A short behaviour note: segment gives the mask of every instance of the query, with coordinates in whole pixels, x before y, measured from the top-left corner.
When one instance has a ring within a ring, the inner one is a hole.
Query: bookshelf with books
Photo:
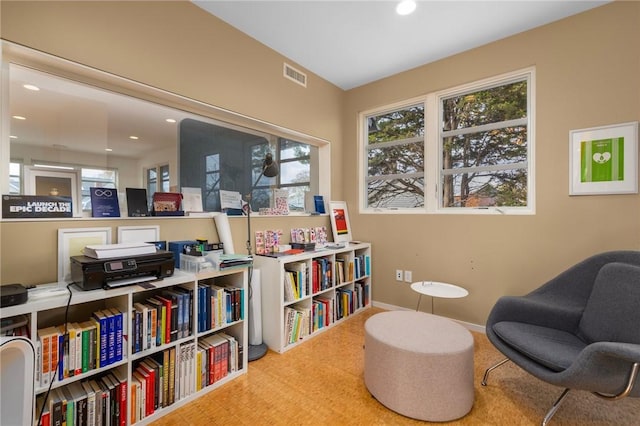
[[[262,323],[263,341],[274,351],[282,353],[355,314],[371,306],[371,245],[367,243],[351,243],[342,248],[325,249],[275,257],[265,256],[255,256],[254,266],[261,270],[262,282]]]
[[[133,285],[106,290],[82,291],[73,285],[69,287],[72,296],[65,323],[65,314],[69,293],[30,300],[25,304],[0,308],[4,332],[29,337],[36,348],[34,419],[38,419],[42,410],[42,425],[71,424],[67,419],[70,415],[74,424],[119,425],[146,424],[235,378],[247,372],[247,358],[244,352],[247,342],[246,302],[247,268],[194,274],[176,270],[173,276],[142,285]],[[43,400],[50,386],[51,390],[45,404]]]

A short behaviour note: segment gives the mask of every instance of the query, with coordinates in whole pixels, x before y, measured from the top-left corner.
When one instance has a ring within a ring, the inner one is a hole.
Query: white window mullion
[[[424,196],[425,202],[425,209],[427,213],[435,213],[440,204],[439,175],[439,171],[442,166],[442,153],[441,140],[439,135],[441,119],[438,104],[438,98],[433,94],[428,94],[425,103],[425,145],[424,149],[425,185],[425,192]]]

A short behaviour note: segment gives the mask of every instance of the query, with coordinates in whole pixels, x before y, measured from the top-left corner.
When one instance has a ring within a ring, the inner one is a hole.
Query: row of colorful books
[[[313,299],[312,304],[312,314],[313,322],[312,326],[314,332],[322,328],[327,327],[335,321],[335,299],[333,298],[318,297]]]
[[[284,292],[285,302],[297,300],[310,294],[306,262],[296,262],[294,263],[290,263],[285,266],[284,277]]]
[[[99,377],[74,382],[66,386],[53,389],[45,402],[44,395],[39,396],[36,401],[36,416],[38,416],[40,426],[54,426],[58,425],[73,426],[77,425],[102,426],[125,426],[127,422],[128,385],[125,374],[121,371],[115,370]]]
[[[199,340],[196,355],[196,376],[195,381],[191,379],[190,384],[195,384],[195,390],[200,390],[226,377],[231,374],[243,369],[243,347],[233,336],[223,332],[219,332],[211,335]]]
[[[286,332],[285,336],[287,344],[291,344],[303,339],[312,332],[312,319],[310,309],[299,306],[291,306],[285,308],[285,328]]]
[[[80,322],[73,322],[61,325],[42,328],[37,330],[36,353],[36,375],[35,382],[43,387],[48,386],[51,381],[62,380],[85,373],[91,370],[107,366],[123,360],[126,349],[123,338],[126,315],[114,307],[94,312],[88,320]]]
[[[352,314],[358,310],[368,305],[369,303],[369,285],[356,282],[353,289],[343,288],[336,290],[336,295],[335,318],[340,319]]]
[[[132,352],[136,353],[163,345],[191,335],[193,327],[193,292],[189,286],[176,286],[139,302],[134,303],[131,315],[131,326]]]
[[[214,329],[223,325],[244,319],[245,314],[244,301],[244,289],[233,287],[225,287],[212,284],[200,283],[198,286],[198,309],[197,322],[198,332],[203,332]]]
[[[133,424],[155,413],[155,411],[173,404],[178,400],[193,393],[193,387],[188,391],[187,377],[194,366],[193,360],[194,354],[195,342],[188,342],[155,353],[138,361],[134,366],[132,373],[131,389],[130,396],[131,400],[130,407],[130,423]]]
[[[355,256],[352,260],[347,255],[336,258],[336,284],[353,281],[370,275],[371,264],[369,255],[363,255]]]
[[[312,261],[311,286],[314,294],[332,287],[333,285],[333,262],[327,258],[317,258]]]
[[[311,273],[309,273],[309,269],[306,262],[292,262],[285,265],[284,284],[284,301],[288,302],[300,299],[309,295],[314,294],[332,287],[332,275],[333,277],[332,267],[333,263],[327,258],[318,258],[311,261]]]
[[[187,342],[155,353],[136,362],[133,367],[130,396],[130,424],[134,424],[153,414],[158,410],[169,406],[201,389],[222,379],[231,373],[241,370],[243,353],[241,346],[234,337],[225,333],[217,333],[201,339],[197,342]]]
[[[360,255],[354,257],[354,279],[359,279],[371,275],[371,259],[369,255]]]

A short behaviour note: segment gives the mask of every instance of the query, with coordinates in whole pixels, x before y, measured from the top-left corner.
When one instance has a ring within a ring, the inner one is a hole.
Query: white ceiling
[[[251,0],[192,0],[195,4],[319,76],[346,90],[510,36],[605,4],[610,1],[555,0],[551,1],[418,0],[417,9],[411,16],[399,16],[394,12],[398,1],[370,0],[343,1],[333,0],[318,1],[308,0],[287,1]]]

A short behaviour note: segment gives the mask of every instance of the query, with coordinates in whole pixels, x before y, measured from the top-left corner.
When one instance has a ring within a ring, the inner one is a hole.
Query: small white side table
[[[411,289],[420,294],[416,311],[419,309],[422,295],[426,295],[431,297],[431,313],[434,314],[434,297],[447,298],[460,298],[468,296],[468,291],[461,287],[452,284],[430,281],[419,281],[411,284]]]

